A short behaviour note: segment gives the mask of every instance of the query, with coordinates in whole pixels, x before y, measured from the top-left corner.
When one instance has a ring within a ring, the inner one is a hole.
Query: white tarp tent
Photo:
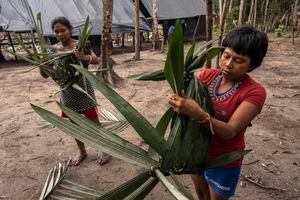
[[[82,27],[87,16],[89,16],[93,28],[92,35],[100,35],[102,26],[102,0],[0,0],[0,14],[3,18],[8,20],[6,26],[1,27],[7,31],[17,31],[24,32],[32,30],[36,30],[36,21],[35,19],[38,12],[41,12],[44,30],[44,34],[48,36],[54,35],[51,26],[51,22],[55,17],[64,16],[69,19],[74,27],[74,35],[78,35],[79,31]],[[112,32],[115,33],[134,32],[134,23],[135,25],[134,17],[135,11],[134,6],[131,0],[114,0],[113,15],[113,23]],[[141,19],[140,27],[142,31],[149,31],[151,30],[144,17],[140,12],[140,21]]]
[[[8,24],[9,22],[6,18],[1,15],[0,16],[0,27],[2,27],[2,29],[7,29]]]
[[[158,19],[161,20],[165,20],[181,18],[188,18],[197,16],[202,15],[206,15],[206,5],[204,1],[202,0],[158,0]],[[145,7],[150,15],[152,16],[152,0],[142,0],[142,2]]]
[[[1,23],[2,28],[6,31],[25,32],[33,30],[35,30],[35,23],[33,18],[31,14],[26,0],[1,0],[0,3],[0,17]]]

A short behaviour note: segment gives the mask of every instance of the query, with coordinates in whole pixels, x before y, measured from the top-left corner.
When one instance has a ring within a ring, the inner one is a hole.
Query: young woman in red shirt
[[[169,103],[177,113],[187,115],[192,117],[199,121],[207,124],[212,123],[213,132],[215,133],[212,137],[208,153],[208,160],[212,160],[223,154],[231,152],[245,149],[244,133],[251,122],[260,112],[266,99],[266,89],[251,78],[248,73],[260,66],[266,54],[268,46],[268,40],[267,35],[251,26],[242,26],[231,31],[223,40],[222,45],[225,48],[221,55],[220,64],[221,69],[206,69],[197,75],[198,79],[207,85],[215,111],[210,117],[193,99],[188,98],[183,94],[175,98],[169,95],[168,99]],[[221,200],[228,199],[233,196],[238,182],[242,163],[242,158],[221,168],[210,169],[206,170],[201,174],[191,176],[199,199],[206,199]]]

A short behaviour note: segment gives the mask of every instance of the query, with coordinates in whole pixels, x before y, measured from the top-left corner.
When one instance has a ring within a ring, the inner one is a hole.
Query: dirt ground
[[[300,114],[300,41],[298,37],[295,45],[291,45],[291,39],[271,37],[269,50],[262,67],[249,74],[266,87],[268,94],[267,100],[262,112],[253,122],[253,126],[248,129],[246,136],[247,148],[254,150],[245,158],[241,177],[234,200],[251,200],[262,199],[267,200],[300,199]],[[7,62],[0,65],[0,156],[0,199],[23,200],[38,199],[49,170],[58,163],[68,159],[77,154],[77,148],[73,139],[64,133],[41,128],[45,122],[31,109],[29,102],[38,105],[59,114],[59,110],[55,102],[58,98],[56,85],[50,80],[43,79],[36,70],[26,73],[22,72],[33,67],[19,62]],[[133,57],[132,53],[114,55],[113,58],[116,62],[115,71],[124,78],[123,82],[114,89],[126,99],[155,125],[167,106],[166,95],[170,90],[166,82],[141,82],[125,79],[129,75],[163,68],[165,54],[143,51],[141,55],[142,61],[129,61]],[[71,167],[68,176],[77,182],[104,192],[108,191],[139,173],[142,169],[115,158],[105,165],[99,166],[96,161],[99,151],[87,146],[89,157],[78,167]],[[173,199],[160,184],[149,195],[146,199]],[[127,139],[141,146],[146,146],[130,126],[121,135]],[[97,91],[97,99],[100,105],[106,108],[113,109],[112,105]],[[182,179],[195,195],[194,190],[189,176],[182,176]]]

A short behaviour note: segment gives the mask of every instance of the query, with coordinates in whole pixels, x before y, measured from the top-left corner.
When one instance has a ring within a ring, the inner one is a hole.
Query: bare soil
[[[295,45],[291,45],[291,39],[271,37],[269,50],[262,66],[249,74],[267,88],[268,96],[262,113],[253,122],[253,126],[248,129],[246,136],[247,148],[253,150],[244,160],[242,174],[234,200],[252,200],[256,199],[273,200],[283,200],[300,199],[300,106],[300,41],[297,37]],[[36,70],[25,73],[23,72],[33,67],[20,62],[7,62],[0,64],[0,139],[0,199],[23,200],[38,199],[47,176],[49,170],[57,164],[76,155],[78,149],[73,139],[63,132],[41,128],[46,123],[30,108],[30,103],[38,105],[58,114],[60,113],[55,101],[58,100],[57,87],[50,79],[43,79]],[[167,107],[166,95],[171,91],[166,82],[143,82],[126,79],[127,76],[143,72],[160,69],[164,66],[165,54],[157,52],[143,51],[141,55],[142,61],[131,61],[133,53],[120,54],[112,56],[117,64],[114,68],[123,79],[122,83],[113,88],[143,114],[151,123],[155,125]],[[71,167],[67,176],[77,182],[104,192],[108,191],[141,172],[140,168],[115,158],[103,166],[99,166],[96,161],[99,151],[87,146],[88,158],[78,167]],[[145,149],[147,147],[130,126],[120,135]],[[150,194],[146,199],[173,199],[160,184]],[[101,107],[113,109],[113,106],[97,91],[97,99]],[[195,195],[194,189],[189,176],[182,176],[182,179]]]

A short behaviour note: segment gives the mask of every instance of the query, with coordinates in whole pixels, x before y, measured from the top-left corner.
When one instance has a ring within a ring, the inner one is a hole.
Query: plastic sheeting
[[[0,17],[1,25],[4,30],[9,31],[21,32],[30,31],[35,29],[35,23],[33,19],[32,15],[30,15],[30,11],[28,9],[28,5],[26,0],[1,0],[0,3]]]
[[[80,31],[83,27],[84,22],[87,16],[89,16],[93,29],[91,35],[99,35],[102,30],[102,0],[37,0],[27,0],[32,10],[34,17],[39,12],[41,12],[45,35],[53,35],[53,32],[51,28],[51,20],[59,16],[64,16],[68,18],[71,22],[74,28],[73,35],[78,35]],[[134,19],[135,11],[134,6],[131,0],[114,0],[113,9],[113,21],[112,32],[117,33],[134,32],[135,18]],[[150,31],[149,25],[147,23],[144,16],[140,12],[140,29],[143,31]]]
[[[0,16],[0,28],[5,29],[7,29],[9,21],[4,17],[1,15]]]
[[[52,36],[53,32],[51,26],[52,19],[59,16],[64,16],[69,19],[74,28],[73,35],[78,35],[84,24],[86,17],[89,16],[93,29],[91,35],[100,35],[102,27],[102,0],[0,0],[1,5],[5,10],[9,10],[9,15],[14,17],[9,18],[10,22],[17,20],[21,22],[19,27],[15,25],[10,27],[7,31],[25,31],[36,30],[35,22],[36,21],[29,16],[36,16],[40,11],[42,15],[43,28],[45,36]],[[113,11],[113,21],[112,32],[117,33],[134,32],[135,18],[135,9],[131,0],[114,0]],[[149,31],[151,30],[142,13],[140,13],[140,29],[143,31]],[[8,14],[0,12],[4,18],[7,18]],[[26,24],[30,24],[30,26],[26,26]],[[27,5],[23,3],[26,1]],[[12,13],[19,13],[17,15]]]
[[[158,2],[158,19],[161,20],[165,20],[181,18],[188,18],[197,16],[202,15],[206,15],[206,6],[204,1],[202,0],[157,0]],[[149,13],[152,17],[152,1],[154,0],[142,0],[142,2]]]

